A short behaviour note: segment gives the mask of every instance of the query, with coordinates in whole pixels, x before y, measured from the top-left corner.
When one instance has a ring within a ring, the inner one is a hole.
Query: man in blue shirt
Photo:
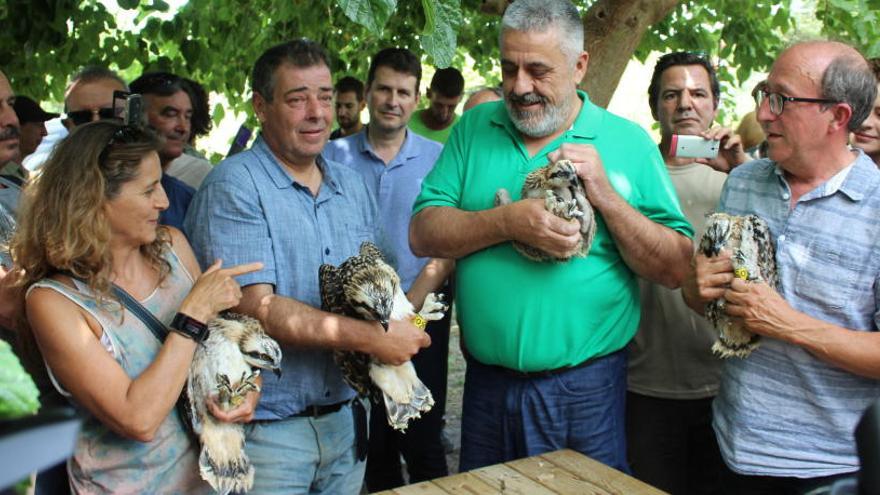
[[[326,52],[317,43],[301,39],[270,48],[257,60],[252,75],[253,107],[263,130],[252,147],[220,163],[204,180],[188,212],[185,226],[200,262],[205,265],[218,258],[231,265],[242,259],[263,261],[264,270],[238,278],[244,296],[236,311],[257,317],[269,333],[283,345],[283,375],[279,378],[265,376],[254,423],[247,428],[247,452],[256,470],[254,491],[258,493],[358,493],[362,484],[365,463],[355,455],[356,418],[364,418],[359,427],[366,428],[365,419],[331,354],[340,349],[367,352],[383,363],[402,364],[431,342],[427,335],[410,322],[393,321],[386,334],[378,323],[364,322],[320,311],[318,269],[322,263],[338,264],[356,253],[362,241],[375,240],[376,205],[361,176],[337,163],[319,156],[329,137],[333,116],[333,89]]]
[[[416,309],[421,307],[427,294],[436,291],[443,285],[453,266],[452,260],[434,259],[415,256],[409,248],[408,231],[412,207],[420,190],[422,180],[433,167],[443,146],[406,129],[419,99],[420,61],[411,51],[401,48],[387,48],[373,57],[368,76],[366,98],[371,120],[365,131],[329,143],[322,154],[329,160],[345,164],[365,176],[367,185],[378,204],[380,222],[379,231],[380,247],[398,271],[403,288]],[[370,421],[370,445],[367,469],[367,487],[370,492],[394,488],[403,484],[400,459],[403,453],[411,483],[448,475],[441,437],[442,419],[446,396],[449,320],[449,314],[444,319],[429,323],[427,330],[433,344],[414,357],[413,363],[420,378],[431,391],[435,401],[433,409],[411,424],[404,435],[395,431],[388,425],[383,404],[374,404]]]
[[[713,424],[722,455],[729,469],[722,485],[730,493],[805,493],[859,470],[853,431],[863,411],[880,396],[880,259],[876,242],[880,232],[880,171],[862,151],[848,148],[848,133],[858,128],[872,108],[877,87],[867,62],[856,50],[842,43],[817,41],[797,44],[783,52],[776,60],[767,79],[756,91],[757,115],[769,142],[769,158],[749,162],[731,171],[720,198],[719,210],[736,215],[755,214],[767,221],[776,250],[776,261],[780,284],[778,292],[763,282],[748,282],[734,278],[729,253],[711,258],[698,255],[682,290],[691,308],[702,313],[707,301],[723,296],[726,300],[725,311],[752,332],[764,336],[759,347],[746,358],[725,361],[719,391],[713,406]]]

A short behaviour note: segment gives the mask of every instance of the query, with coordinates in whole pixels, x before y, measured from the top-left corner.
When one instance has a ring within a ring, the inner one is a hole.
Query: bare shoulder
[[[198,262],[192,249],[186,237],[179,229],[170,226],[166,226],[170,235],[171,242],[171,246],[174,251],[194,280],[200,276],[201,272]]]

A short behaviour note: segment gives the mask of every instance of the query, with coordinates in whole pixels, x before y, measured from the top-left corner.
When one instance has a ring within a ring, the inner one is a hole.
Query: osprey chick
[[[577,219],[580,224],[581,240],[574,256],[585,257],[589,252],[595,233],[596,227],[593,209],[586,197],[584,186],[573,165],[569,160],[561,160],[537,169],[527,175],[521,192],[522,199],[541,198],[545,199],[545,207],[548,211],[565,220]],[[552,259],[558,261],[566,261],[571,258],[556,258],[537,248],[513,240],[513,247],[524,256],[535,261],[544,261]],[[495,206],[506,205],[512,202],[509,192],[502,188],[495,193]]]
[[[414,309],[401,288],[399,277],[393,268],[385,262],[378,248],[370,242],[363,242],[358,255],[350,257],[337,267],[327,264],[321,266],[319,272],[322,307],[325,311],[365,320],[378,322],[387,330],[390,320],[412,319],[415,315]],[[389,424],[397,430],[405,431],[409,421],[430,410],[434,403],[430,390],[419,379],[411,362],[398,366],[382,364],[368,354],[351,351],[337,351],[334,356],[347,382],[362,397],[369,396],[375,404],[385,404]],[[446,308],[441,299],[432,294],[428,295],[419,316],[425,320],[437,320],[443,317]]]
[[[249,391],[259,389],[256,380],[260,373],[259,368],[272,370],[280,375],[281,351],[277,342],[266,334],[257,319],[234,313],[225,313],[209,322],[209,337],[196,350],[190,369],[187,383],[188,411],[194,432],[199,436],[201,447],[199,462],[200,474],[216,492],[224,495],[233,492],[247,492],[253,485],[254,469],[244,450],[245,438],[243,424],[220,422],[213,417],[205,404],[215,394],[220,407],[227,411],[240,405]]]
[[[707,257],[715,257],[723,247],[732,252],[732,262],[735,276],[746,281],[763,281],[772,287],[777,288],[778,282],[775,259],[775,250],[771,240],[769,228],[764,220],[754,215],[736,216],[723,213],[715,213],[708,216],[706,230],[700,242],[699,251]],[[725,301],[723,297],[707,303],[705,315],[719,333],[719,337],[712,347],[712,351],[724,358],[733,356],[744,358],[759,346],[760,336],[752,333],[743,328],[741,324],[733,322],[724,311]]]

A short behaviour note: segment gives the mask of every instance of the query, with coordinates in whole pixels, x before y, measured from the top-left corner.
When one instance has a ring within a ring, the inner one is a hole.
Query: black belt
[[[338,403],[326,405],[312,405],[308,406],[302,411],[291,416],[293,417],[317,417],[336,412],[340,410],[344,406],[346,405],[351,401],[347,400]]]
[[[476,362],[480,365],[503,373],[512,377],[525,379],[544,378],[585,367],[590,365],[600,359],[611,356],[621,351],[617,351],[612,353],[601,356],[596,356],[589,358],[582,362],[574,365],[561,367],[549,370],[535,371],[521,371],[508,368],[501,366],[481,363],[468,354],[465,355],[467,361],[472,362]]]

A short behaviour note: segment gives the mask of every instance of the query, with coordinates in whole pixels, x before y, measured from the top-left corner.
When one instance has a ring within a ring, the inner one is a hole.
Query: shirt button
[[[329,248],[325,248],[325,255],[329,255],[330,254],[330,250]]]
[[[790,198],[790,194],[788,192],[784,192],[782,195],[782,198],[786,200],[788,200]]]
[[[780,235],[778,238],[778,242],[784,242],[786,238],[786,236],[784,235]]]

